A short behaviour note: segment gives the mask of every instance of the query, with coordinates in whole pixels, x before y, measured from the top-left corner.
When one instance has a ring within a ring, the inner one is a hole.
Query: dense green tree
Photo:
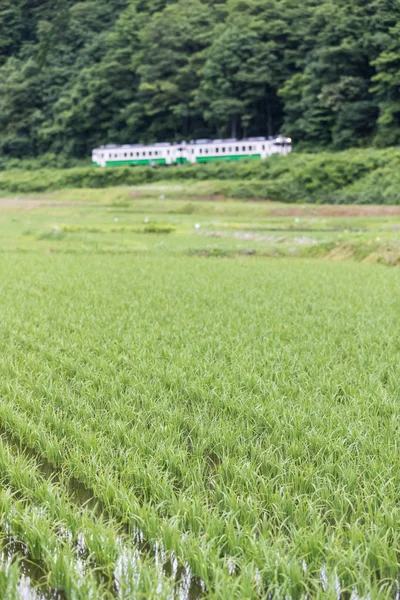
[[[376,118],[376,107],[369,89],[369,83],[372,71],[362,40],[364,33],[365,22],[356,4],[347,1],[342,3],[325,2],[314,10],[309,29],[315,32],[315,45],[308,54],[308,59],[300,75],[296,74],[287,80],[281,90],[286,110],[286,129],[292,136],[314,144],[333,145],[337,147],[356,145],[369,139],[374,129]]]
[[[225,135],[273,135],[281,131],[293,137],[297,146],[338,148],[374,143],[382,146],[400,142],[400,0],[280,0],[96,0],[0,0],[0,155],[14,157],[33,156],[48,152],[78,157],[87,156],[92,146],[100,144],[174,140]]]
[[[23,26],[23,21],[20,7],[18,5],[14,0],[0,0],[0,64],[4,63],[8,56],[16,53],[20,46],[22,40]]]
[[[170,4],[162,11],[155,14],[141,32],[142,51],[140,55],[140,63],[137,70],[140,77],[140,83],[136,101],[132,107],[132,124],[144,125],[147,139],[164,137],[173,138],[186,137],[201,130],[204,126],[200,112],[195,102],[195,93],[200,83],[200,71],[204,61],[204,50],[212,43],[213,20],[213,12],[210,7],[199,0],[178,0],[178,2]]]
[[[389,39],[389,29],[400,6],[395,0],[388,11],[388,5],[380,1],[367,3],[362,0],[339,0],[335,2],[327,1],[314,10],[310,23],[310,32],[314,32],[315,40],[313,47],[308,53],[304,69],[287,80],[281,90],[286,114],[286,131],[297,139],[317,145],[333,146],[338,148],[370,143],[376,131],[379,104],[375,88],[371,90],[371,83],[374,79],[377,65],[376,58],[382,46],[387,47]]]
[[[23,62],[15,58],[11,58],[0,72],[0,153],[20,158],[27,156],[33,156],[38,153],[38,132],[44,118],[41,108],[42,104],[42,85],[40,70],[33,59]]]
[[[49,118],[43,131],[43,139],[52,151],[59,152],[63,149],[76,156],[84,156],[89,152],[90,148],[105,141],[128,142],[133,132],[127,131],[125,113],[126,107],[135,97],[138,85],[135,54],[140,47],[138,39],[139,23],[134,7],[130,6],[120,14],[111,31],[102,31],[100,26],[103,21],[101,12],[94,18],[92,13],[84,11],[79,6],[79,11],[72,11],[71,26],[76,45],[84,44],[82,51],[77,53],[79,67],[79,71],[73,78],[73,84],[64,85],[61,93],[55,101]],[[77,66],[75,61],[70,67],[66,64],[59,77],[70,68],[75,73]]]
[[[205,118],[221,135],[226,134],[236,137],[241,132],[247,129],[256,103],[263,95],[263,78],[258,66],[257,58],[259,51],[259,40],[256,34],[245,27],[227,26],[215,39],[207,52],[208,57],[203,69],[201,86],[197,95],[197,101],[203,108]]]
[[[397,25],[390,30],[391,39],[386,48],[377,58],[374,63],[377,72],[373,79],[373,86],[372,90],[377,98],[380,112],[378,123],[378,129],[376,139],[378,145],[387,145],[398,144],[400,141],[400,25]]]
[[[284,110],[282,100],[279,95],[279,90],[289,78],[303,68],[308,53],[313,46],[313,39],[310,35],[310,19],[315,0],[308,0],[300,4],[295,0],[229,0],[228,6],[229,10],[228,23],[234,22],[256,34],[260,42],[257,49],[256,69],[253,65],[251,79],[255,87],[252,94],[260,97],[258,101],[253,104],[250,129],[253,133],[260,132],[270,135],[277,133],[282,125]],[[251,93],[251,81],[249,81],[248,93]]]

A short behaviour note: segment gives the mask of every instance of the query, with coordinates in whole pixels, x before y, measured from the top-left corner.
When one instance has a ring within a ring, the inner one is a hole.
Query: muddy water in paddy
[[[73,503],[79,509],[85,508],[93,512],[95,518],[101,516],[119,521],[123,535],[117,538],[118,545],[121,549],[121,555],[128,555],[128,544],[123,543],[132,540],[140,555],[145,556],[153,556],[159,566],[161,574],[174,581],[175,597],[181,600],[198,600],[206,595],[206,589],[203,581],[199,578],[192,575],[189,565],[180,564],[176,558],[168,558],[162,549],[162,545],[158,542],[152,545],[145,539],[142,533],[131,527],[117,515],[111,515],[92,489],[73,476],[69,476],[62,468],[55,465],[33,449],[22,444],[16,435],[0,426],[0,440],[5,439],[11,448],[35,462],[36,469],[44,479],[57,483],[65,488]],[[7,557],[2,559],[3,565],[6,560],[13,562],[17,557],[21,560],[21,579],[19,585],[24,586],[25,591],[21,597],[27,600],[66,600],[65,593],[45,586],[46,576],[46,567],[43,561],[32,560],[29,556],[29,550],[20,542],[10,538],[5,546],[8,553]],[[105,585],[111,595],[119,597],[119,588],[115,573],[111,576],[104,572],[89,555],[82,535],[75,542],[76,557],[84,570],[93,569],[99,582]],[[60,541],[64,538],[72,538],[72,534],[65,530],[59,533]]]
[[[73,503],[78,509],[87,508],[93,510],[93,516],[111,517],[120,522],[122,534],[115,539],[120,552],[115,564],[123,562],[126,556],[131,556],[132,544],[127,544],[130,540],[140,556],[153,556],[162,574],[174,582],[174,597],[180,600],[199,600],[207,596],[207,590],[204,583],[200,578],[193,576],[189,565],[180,563],[177,558],[166,554],[160,542],[151,545],[141,531],[131,527],[116,515],[112,515],[105,509],[103,504],[95,495],[93,490],[74,477],[61,477],[64,471],[30,448],[23,447],[16,436],[0,427],[0,442],[2,437],[16,450],[35,461],[38,470],[44,479],[58,482],[65,487]],[[18,586],[21,600],[68,600],[65,593],[47,585],[47,569],[44,561],[34,559],[25,545],[14,537],[0,531],[0,565],[6,570],[16,560],[20,560],[21,574]],[[80,534],[74,544],[76,557],[82,571],[93,570],[99,583],[104,585],[111,596],[117,597],[121,595],[117,569],[110,575],[101,569],[89,554],[85,544],[84,535]],[[336,586],[338,600],[359,599],[356,588],[350,593],[342,589],[339,580]],[[72,533],[67,530],[57,532],[61,542],[66,539],[72,540]],[[393,589],[393,599],[400,600],[400,588],[397,579]],[[207,457],[211,470],[217,465],[218,457],[213,454]],[[326,578],[325,569],[321,569],[321,587],[325,590]],[[233,567],[232,576],[237,573],[237,569]],[[131,557],[133,567],[136,561]]]
[[[46,568],[44,562],[33,558],[28,549],[23,543],[12,537],[4,536],[0,543],[0,565],[6,572],[14,561],[19,560],[21,576],[18,585],[18,592],[21,599],[26,600],[68,600],[64,592],[48,585],[46,578]]]

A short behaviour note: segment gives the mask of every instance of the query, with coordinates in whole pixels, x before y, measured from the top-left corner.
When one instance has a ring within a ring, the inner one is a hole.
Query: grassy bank
[[[0,193],[4,195],[47,191],[68,188],[102,188],[125,185],[133,186],[162,181],[211,181],[210,193],[245,199],[269,199],[284,202],[292,202],[378,204],[400,204],[400,149],[382,150],[351,150],[339,153],[306,154],[294,153],[286,157],[275,156],[263,162],[245,161],[238,163],[216,163],[204,165],[190,165],[178,167],[162,167],[153,169],[145,167],[100,169],[93,166],[65,169],[9,170],[0,172]]]
[[[216,182],[201,182],[155,183],[141,186],[100,189],[69,189],[46,193],[0,199],[0,229],[3,251],[34,252],[48,252],[70,254],[133,254],[182,255],[228,258],[249,256],[262,257],[292,257],[325,258],[332,260],[351,260],[396,265],[400,264],[400,206],[291,204],[278,202],[243,201],[212,196],[210,192]]]

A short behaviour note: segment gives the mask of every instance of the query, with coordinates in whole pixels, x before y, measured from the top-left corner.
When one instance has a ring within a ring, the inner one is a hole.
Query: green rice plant
[[[397,374],[398,349],[397,273],[372,266],[295,261],[208,261],[186,256],[90,257],[76,270],[77,257],[33,254],[29,256],[11,255],[12,271],[21,273],[18,282],[3,269],[0,302],[4,309],[1,367],[6,376],[1,382],[0,422],[7,437],[12,435],[60,469],[61,480],[48,490],[54,498],[60,485],[62,501],[51,500],[48,522],[74,521],[74,499],[69,510],[66,489],[73,477],[89,488],[110,516],[109,534],[102,546],[103,526],[94,512],[84,509],[93,537],[86,536],[101,564],[119,564],[118,523],[125,526],[148,553],[143,581],[159,577],[147,564],[162,554],[190,567],[190,576],[201,579],[212,598],[253,598],[270,593],[292,597],[333,595],[339,581],[342,591],[391,596],[398,572],[398,461],[395,444],[398,431]],[[8,477],[31,504],[43,503],[47,493],[24,470],[24,461],[14,458],[15,468],[7,467]]]
[[[397,271],[366,264],[240,256],[218,240],[212,246],[229,254],[229,260],[188,254],[180,236],[186,235],[193,249],[206,247],[201,230],[212,226],[212,216],[203,214],[204,219],[183,216],[163,248],[149,248],[140,255],[80,250],[79,231],[60,242],[61,252],[47,252],[39,240],[23,240],[32,250],[24,253],[11,246],[17,235],[5,237],[0,273],[0,430],[0,480],[10,496],[0,512],[5,523],[15,504],[14,533],[38,560],[43,560],[47,579],[72,592],[80,559],[87,567],[87,581],[94,581],[93,597],[114,593],[123,597],[155,597],[268,598],[336,598],[336,594],[392,598],[399,573],[399,462],[396,442],[399,428],[398,386],[399,322]],[[106,228],[114,227],[113,216],[98,208],[82,216],[69,207],[64,213],[30,215],[36,232],[50,229],[54,218],[70,227],[91,225],[100,230],[89,235],[98,243]],[[258,209],[249,204],[249,214],[217,224],[218,231],[247,231],[260,226]],[[47,562],[55,545],[60,545],[56,566]],[[133,229],[144,217],[140,217],[121,225]],[[24,222],[12,222],[13,233],[27,226]],[[156,213],[155,223],[166,223],[165,214]]]
[[[19,584],[21,576],[20,561],[17,557],[13,562],[0,565],[0,593],[1,597],[10,600],[19,600],[20,595]]]
[[[6,495],[0,509],[0,513],[6,521],[0,524],[10,535],[23,542],[30,551],[30,560],[43,561],[43,578],[47,578],[56,589],[66,591],[68,597],[85,597],[85,593],[97,598],[109,597],[108,581],[114,580],[114,573],[118,570],[118,589],[120,596],[124,597],[133,584],[139,589],[144,586],[150,597],[157,594],[168,595],[175,582],[166,579],[151,558],[140,554],[135,543],[120,534],[111,522],[104,522],[85,508],[73,504],[66,493],[62,494],[62,489],[48,484],[36,474],[32,460],[28,461],[15,453],[10,454],[3,442],[0,464],[0,477],[5,477],[5,481],[18,491],[19,502],[15,503],[12,495]],[[131,571],[122,559],[122,553],[127,561],[127,556],[134,555],[137,572],[135,582],[130,581]],[[42,508],[36,509],[29,506],[25,512],[21,509],[24,499]],[[80,581],[75,580],[72,566],[78,560]],[[91,592],[83,580],[86,575],[92,576]],[[95,573],[100,572],[102,578],[106,577],[101,588]],[[49,542],[52,538],[54,545],[49,547]],[[146,578],[141,581],[142,571]],[[77,584],[80,590],[77,596]]]
[[[48,521],[43,513],[42,509],[30,507],[26,509],[21,501],[16,500],[14,496],[3,490],[0,499],[1,527],[7,534],[8,544],[23,543],[26,549],[24,554],[16,555],[16,567],[10,572],[15,572],[19,565],[22,570],[22,561],[37,565],[39,581],[37,583],[40,587],[49,584],[53,589],[63,591],[71,598],[85,598],[95,595],[101,597],[103,593],[90,572],[82,572],[77,563],[74,550],[67,543],[61,544],[56,539],[52,530],[53,524]],[[28,572],[31,577],[32,569]]]

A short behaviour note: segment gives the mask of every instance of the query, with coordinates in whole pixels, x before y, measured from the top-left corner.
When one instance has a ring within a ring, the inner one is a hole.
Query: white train
[[[189,142],[173,143],[156,143],[152,145],[124,145],[120,146],[112,145],[102,146],[92,151],[92,163],[102,167],[110,166],[165,165],[212,162],[221,160],[230,161],[242,159],[264,159],[273,154],[280,154],[285,155],[292,150],[291,139],[281,136],[272,138],[256,137],[241,140],[233,139],[218,139],[214,140],[200,139]]]

